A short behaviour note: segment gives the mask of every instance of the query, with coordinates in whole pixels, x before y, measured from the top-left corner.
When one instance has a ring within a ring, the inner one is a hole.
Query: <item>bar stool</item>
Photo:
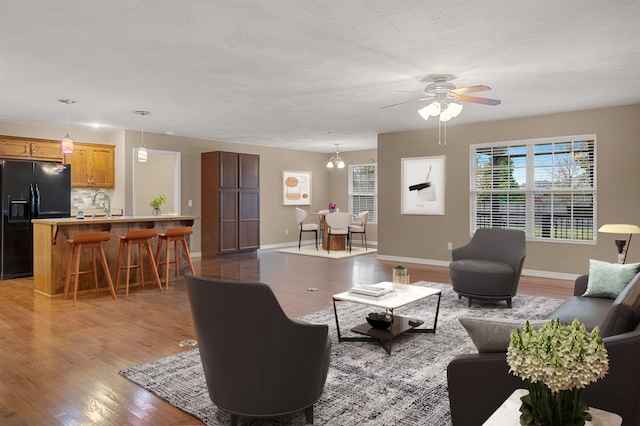
[[[148,257],[153,271],[154,279],[160,291],[162,291],[162,288],[153,254],[150,247],[150,239],[157,237],[157,233],[155,229],[133,229],[128,231],[125,236],[118,236],[120,240],[119,250],[117,264],[118,264],[115,287],[117,292],[121,269],[126,269],[126,289],[125,296],[128,297],[130,276],[130,270],[133,268],[139,268],[141,277],[142,284],[144,287],[144,269],[142,255],[142,246],[145,246]],[[131,265],[131,245],[138,245],[138,265]],[[122,256],[126,245],[127,255],[126,267],[122,265]]]
[[[171,263],[175,264],[176,276],[176,280],[179,280],[180,276],[180,269],[178,247],[177,243],[180,242],[184,251],[187,261],[189,265],[191,274],[195,276],[195,272],[193,264],[190,258],[190,254],[186,239],[186,235],[192,235],[192,227],[171,227],[173,228],[168,228],[164,234],[159,234],[156,256],[156,264],[159,269],[159,265],[165,265],[165,290],[168,290],[169,274],[169,267]],[[160,261],[163,242],[165,243],[165,261]],[[173,243],[174,260],[170,261],[170,243]]]
[[[71,276],[75,275],[73,307],[76,304],[79,275],[93,273],[96,287],[96,294],[99,294],[98,283],[96,255],[96,249],[100,254],[100,258],[102,265],[113,299],[116,299],[116,295],[106,259],[105,253],[102,244],[103,241],[110,241],[110,236],[109,232],[103,231],[98,232],[90,232],[78,233],[71,239],[66,239],[70,244],[70,254],[67,264],[64,288],[64,298],[67,299],[68,290]],[[81,254],[81,249],[92,249],[93,259],[93,269],[89,271],[79,271]],[[75,254],[76,260],[75,272],[71,271],[72,261]]]

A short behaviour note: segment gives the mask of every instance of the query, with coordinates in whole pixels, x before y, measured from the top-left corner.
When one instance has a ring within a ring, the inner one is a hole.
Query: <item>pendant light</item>
[[[76,100],[68,99],[58,99],[58,101],[67,104],[67,112],[66,121],[67,133],[61,141],[61,147],[63,154],[72,154],[74,149],[73,142],[69,135],[68,105],[73,104],[77,102]]]
[[[139,162],[147,162],[148,156],[147,150],[144,146],[144,116],[151,113],[148,111],[135,111],[135,113],[141,116],[141,145],[138,151],[137,157]]]

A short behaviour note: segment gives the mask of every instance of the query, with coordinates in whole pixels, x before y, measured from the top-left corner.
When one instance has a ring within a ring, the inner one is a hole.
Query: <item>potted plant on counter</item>
[[[160,208],[160,207],[166,203],[167,199],[166,195],[164,194],[160,194],[152,200],[150,201],[149,205],[153,208],[152,213],[154,215],[160,215],[162,214]]]

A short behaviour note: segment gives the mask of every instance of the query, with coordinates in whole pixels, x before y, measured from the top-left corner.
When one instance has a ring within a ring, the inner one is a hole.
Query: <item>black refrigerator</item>
[[[70,217],[71,201],[70,166],[59,163],[10,160],[0,160],[1,164],[0,175],[0,194],[2,201],[2,224],[0,230],[0,279],[8,279],[33,275],[33,236],[31,219],[38,218],[57,218]]]

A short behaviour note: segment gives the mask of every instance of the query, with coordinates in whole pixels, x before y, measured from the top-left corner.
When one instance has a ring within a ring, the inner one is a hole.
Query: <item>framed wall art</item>
[[[445,215],[445,156],[434,156],[432,157],[407,158],[401,159],[402,164],[401,195],[401,213],[412,215]]]
[[[282,183],[283,191],[283,205],[311,205],[312,179],[312,172],[294,171],[283,171]]]

